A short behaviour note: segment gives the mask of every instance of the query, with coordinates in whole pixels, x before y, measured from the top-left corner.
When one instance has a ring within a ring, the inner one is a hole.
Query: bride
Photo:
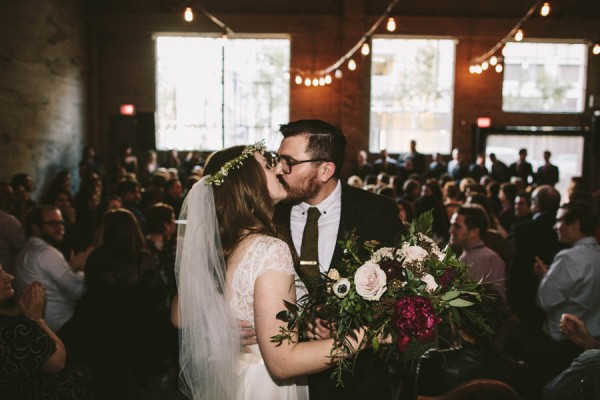
[[[180,358],[182,389],[190,398],[213,400],[248,399],[299,400],[308,399],[308,387],[296,378],[322,371],[330,367],[333,360],[331,356],[332,339],[298,343],[297,337],[280,345],[273,343],[270,338],[278,334],[285,323],[276,319],[276,314],[284,308],[283,301],[295,302],[296,298],[294,262],[288,245],[280,238],[271,218],[276,203],[286,198],[287,194],[276,175],[277,158],[266,152],[261,142],[254,145],[233,147],[214,153],[207,161],[203,178],[195,184],[186,198],[181,214],[186,223],[180,226],[176,264],[176,273],[178,281],[178,297],[174,303],[173,320],[180,328]],[[253,321],[258,343],[247,353],[241,351],[237,320]],[[355,349],[362,340],[362,332],[358,332],[358,341],[353,343]]]

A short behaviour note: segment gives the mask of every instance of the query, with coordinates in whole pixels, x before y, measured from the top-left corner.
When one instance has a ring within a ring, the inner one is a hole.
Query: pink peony
[[[426,250],[419,246],[410,246],[405,249],[404,250],[404,254],[408,262],[409,261],[424,261],[429,255],[429,254]]]
[[[358,294],[365,299],[371,301],[378,301],[386,289],[386,281],[387,283],[386,275],[379,265],[369,262],[358,268],[354,277],[354,283]]]

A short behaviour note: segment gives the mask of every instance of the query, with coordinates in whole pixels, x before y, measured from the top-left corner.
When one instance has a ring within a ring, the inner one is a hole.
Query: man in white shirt
[[[15,266],[15,278],[16,288],[19,293],[29,284],[37,281],[41,283],[46,292],[45,319],[50,328],[56,332],[70,319],[74,311],[76,301],[85,293],[83,269],[91,249],[73,256],[72,256],[69,263],[56,247],[64,238],[64,221],[60,212],[55,206],[39,206],[30,211],[25,220],[26,233],[28,237],[16,259]]]

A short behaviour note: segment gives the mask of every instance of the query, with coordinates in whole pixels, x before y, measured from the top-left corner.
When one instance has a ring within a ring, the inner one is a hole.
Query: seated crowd
[[[169,320],[171,303],[176,291],[174,272],[176,220],[186,193],[202,174],[199,153],[193,152],[182,162],[175,151],[170,151],[160,167],[156,152],[150,151],[141,166],[127,146],[107,172],[97,160],[94,148],[86,145],[79,167],[80,185],[74,195],[69,171],[59,171],[37,203],[31,197],[35,184],[27,174],[15,174],[10,182],[0,182],[0,353],[8,355],[15,368],[0,368],[0,393],[13,393],[16,398],[36,398],[27,394],[34,390],[44,394],[43,398],[85,398],[130,399],[141,398],[149,380],[176,386],[177,364],[177,332]],[[492,170],[485,168],[485,155],[478,155],[472,166],[464,163],[459,150],[453,151],[453,159],[446,165],[437,153],[428,167],[413,140],[410,152],[396,161],[384,151],[381,158],[371,165],[362,151],[347,183],[396,199],[401,220],[407,224],[426,211],[434,210],[433,238],[441,246],[450,245],[465,263],[470,264],[469,277],[490,283],[505,311],[496,348],[501,356],[524,362],[528,372],[509,383],[525,398],[538,398],[547,383],[544,396],[552,399],[558,389],[567,396],[577,390],[591,367],[598,370],[598,340],[600,336],[600,298],[593,293],[600,289],[600,252],[596,214],[600,204],[600,192],[590,194],[582,178],[573,178],[567,199],[561,200],[552,177],[534,173],[522,153],[520,161],[508,167],[491,154]],[[477,342],[464,331],[465,343]],[[532,379],[524,384],[521,379],[530,372]]]

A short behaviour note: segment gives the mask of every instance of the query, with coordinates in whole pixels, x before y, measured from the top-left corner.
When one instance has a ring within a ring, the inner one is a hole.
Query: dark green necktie
[[[303,274],[314,277],[318,276],[319,272],[318,251],[318,220],[321,214],[316,207],[310,207],[307,212],[307,219],[303,234],[300,259],[300,269]]]

